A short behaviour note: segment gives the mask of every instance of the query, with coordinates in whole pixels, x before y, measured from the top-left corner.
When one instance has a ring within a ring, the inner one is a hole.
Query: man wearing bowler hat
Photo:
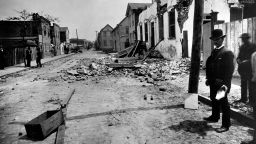
[[[243,33],[240,37],[242,41],[242,45],[239,47],[239,51],[237,59],[238,67],[238,71],[240,75],[241,81],[241,99],[236,102],[241,102],[246,103],[248,99],[247,96],[247,90],[249,90],[249,103],[252,104],[253,104],[254,95],[255,84],[251,81],[252,77],[252,72],[251,59],[252,53],[256,51],[256,46],[249,41],[250,37],[251,36],[247,33]]]
[[[229,105],[227,96],[230,91],[231,85],[232,76],[234,71],[234,56],[233,52],[224,47],[223,42],[226,35],[223,35],[223,33],[221,29],[216,29],[212,31],[212,36],[209,38],[212,40],[215,47],[211,54],[208,58],[206,62],[206,85],[210,87],[210,97],[212,104],[212,115],[208,117],[207,117],[203,119],[209,122],[217,122],[220,118],[220,109],[222,109],[222,125],[221,127],[216,129],[216,131],[221,133],[222,132],[228,131],[230,126],[231,126],[230,119],[230,107]],[[216,98],[217,93],[221,90],[225,91],[224,92],[224,96],[220,99]]]

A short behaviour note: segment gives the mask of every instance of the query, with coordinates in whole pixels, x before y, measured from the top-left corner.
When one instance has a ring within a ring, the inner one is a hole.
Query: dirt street
[[[0,89],[4,92],[0,96],[0,138],[1,144],[25,144],[29,143],[44,144],[54,143],[55,133],[52,134],[43,141],[34,141],[27,138],[24,124],[45,111],[59,108],[58,102],[64,99],[71,89],[75,88],[75,92],[68,106],[65,139],[65,144],[239,144],[244,141],[248,141],[252,140],[252,129],[242,125],[232,119],[232,125],[229,131],[224,133],[216,133],[215,128],[221,127],[221,122],[215,123],[207,123],[201,119],[211,114],[211,108],[205,105],[200,103],[198,110],[194,110],[184,109],[184,99],[188,96],[187,92],[188,80],[188,73],[178,74],[175,79],[171,79],[154,83],[150,83],[133,76],[128,71],[121,74],[116,74],[110,69],[111,74],[106,74],[99,75],[95,74],[85,78],[78,78],[65,73],[71,68],[93,60],[99,58],[106,57],[107,55],[99,52],[91,51],[85,51],[84,53],[78,54],[45,64],[43,68],[39,69],[36,68],[14,74],[1,80],[0,85]],[[161,89],[164,85],[165,89]]]

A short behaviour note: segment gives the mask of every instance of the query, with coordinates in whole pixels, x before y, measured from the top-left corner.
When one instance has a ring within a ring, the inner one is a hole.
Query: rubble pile
[[[148,62],[139,63],[141,62],[134,63],[135,68],[127,68],[123,67],[117,68],[113,68],[106,65],[112,63],[116,63],[115,59],[114,59],[110,57],[102,57],[104,58],[94,59],[83,59],[79,61],[78,65],[72,67],[66,70],[63,70],[60,72],[64,74],[60,77],[65,81],[76,81],[85,80],[91,77],[103,76],[112,75],[112,76],[125,75],[135,78],[139,79],[141,82],[146,81],[149,83],[154,83],[154,81],[162,81],[171,79],[175,79],[177,75],[188,72],[190,67],[190,60],[188,59],[184,59],[174,60],[170,61],[161,59],[151,59],[146,61]]]
[[[104,58],[96,59],[83,59],[79,61],[78,65],[72,67],[66,70],[63,70],[60,72],[64,74],[60,77],[65,81],[70,81],[68,82],[77,81],[85,80],[91,77],[104,76],[111,75],[115,75],[126,74],[129,72],[131,72],[131,70],[127,69],[121,69],[117,70],[110,67],[106,66],[107,63],[111,63],[112,61],[111,57],[102,57]]]
[[[190,60],[188,59],[184,59],[174,60],[170,61],[166,60],[152,59],[151,61],[146,63],[146,62],[142,64],[140,69],[134,71],[134,73],[135,77],[139,77],[140,81],[146,81],[149,83],[154,83],[154,81],[158,81],[171,80],[176,79],[177,75],[179,75],[183,73],[187,73],[189,72],[190,64]]]

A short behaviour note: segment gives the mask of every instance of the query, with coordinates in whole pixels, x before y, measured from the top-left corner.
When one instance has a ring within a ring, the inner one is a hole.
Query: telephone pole
[[[202,45],[202,32],[203,18],[204,4],[204,0],[195,0],[195,9],[194,13],[193,32],[193,38],[192,49],[191,64],[189,82],[189,87],[188,92],[191,93],[198,93],[199,74],[200,70],[200,52]]]
[[[76,28],[76,30],[77,42],[76,43],[78,47],[78,33]]]

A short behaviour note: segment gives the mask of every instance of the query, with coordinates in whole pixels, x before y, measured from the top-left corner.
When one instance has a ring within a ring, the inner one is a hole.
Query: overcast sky
[[[79,38],[84,38],[90,40],[95,40],[96,35],[96,31],[98,31],[102,28],[107,24],[109,24],[114,28],[125,16],[126,9],[129,2],[142,3],[149,3],[153,0],[0,0],[0,19],[3,19],[9,16],[17,16],[17,12],[14,10],[21,10],[25,9],[30,12],[43,12],[44,14],[48,14],[52,16],[57,17],[60,19],[59,25],[63,27],[68,27],[70,32],[70,37],[76,37],[75,31],[78,30]]]

